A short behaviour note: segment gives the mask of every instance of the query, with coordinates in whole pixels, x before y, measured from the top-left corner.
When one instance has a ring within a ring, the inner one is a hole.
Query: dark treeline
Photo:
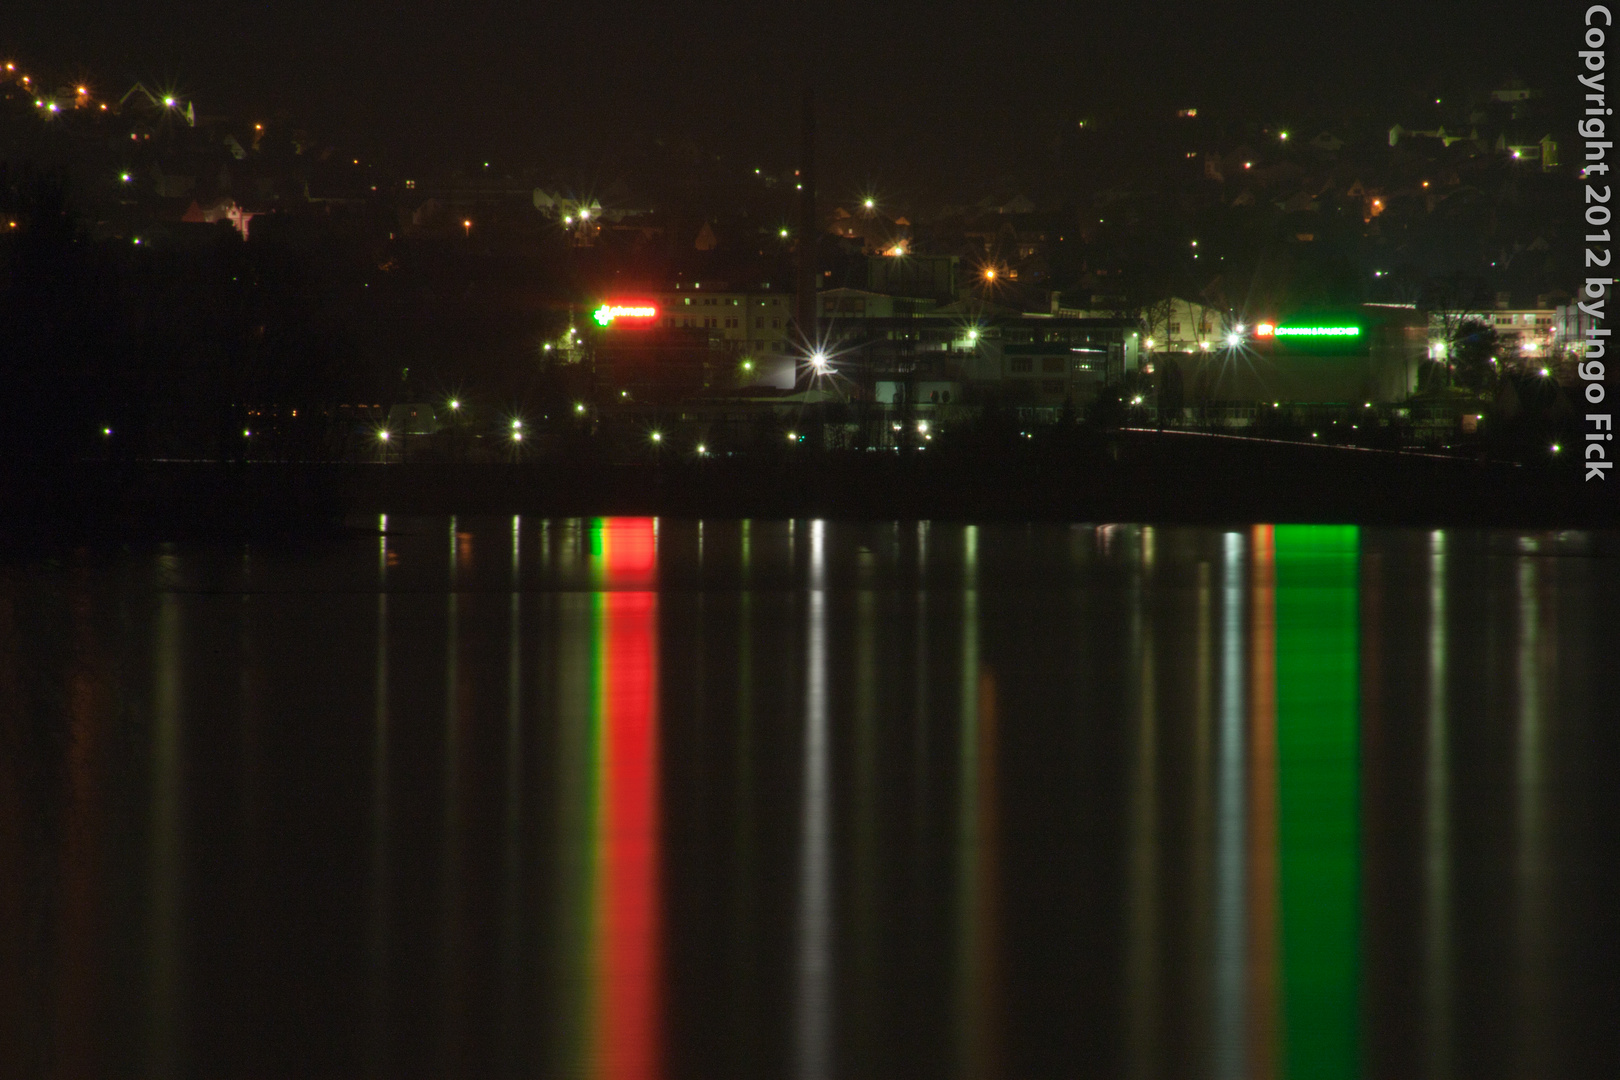
[[[168,232],[161,241],[93,240],[79,227],[63,183],[52,177],[0,171],[0,212],[20,224],[0,240],[0,419],[0,452],[11,464],[100,456],[129,460],[168,456],[224,458],[245,456],[243,433],[267,418],[255,456],[317,459],[336,453],[341,431],[331,408],[370,376],[352,325],[346,325],[330,292],[339,253],[268,242],[244,243],[228,225],[198,225]]]

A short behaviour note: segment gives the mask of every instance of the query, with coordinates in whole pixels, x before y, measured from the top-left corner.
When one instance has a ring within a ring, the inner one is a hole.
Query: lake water
[[[1620,564],[1605,536],[1284,526],[1236,529],[620,519],[370,519],[311,547],[170,547],[0,570],[0,1072],[17,1075],[711,1077],[1585,1077],[1618,1071]]]

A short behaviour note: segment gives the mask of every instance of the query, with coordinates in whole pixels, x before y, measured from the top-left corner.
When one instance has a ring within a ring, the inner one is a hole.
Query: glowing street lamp
[[[818,350],[810,355],[810,361],[813,368],[819,373],[825,373],[828,369],[828,359],[824,352]]]
[[[650,438],[653,443],[661,443],[663,437],[660,431],[656,430],[650,433]]]
[[[470,231],[473,224],[472,219],[465,219],[462,223],[464,228],[465,234],[470,239]]]
[[[993,282],[997,276],[997,270],[993,267],[987,267],[983,272],[983,277],[986,282]]]
[[[579,415],[585,414],[586,409],[584,402],[576,402],[574,405],[574,412]]]

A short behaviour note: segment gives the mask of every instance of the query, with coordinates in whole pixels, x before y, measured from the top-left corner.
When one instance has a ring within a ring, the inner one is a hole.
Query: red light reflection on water
[[[610,1080],[645,1080],[660,1075],[662,1063],[662,924],[660,908],[658,672],[657,667],[657,593],[629,590],[625,586],[652,586],[656,579],[656,535],[652,519],[607,519],[601,522],[600,566],[608,591],[599,596],[600,686],[599,760],[601,793],[596,836],[597,886],[593,913],[595,928],[592,1075]]]

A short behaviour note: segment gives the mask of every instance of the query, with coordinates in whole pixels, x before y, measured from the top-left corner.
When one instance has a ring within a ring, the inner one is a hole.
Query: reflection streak
[[[795,1025],[797,1074],[805,1080],[820,1080],[831,1075],[831,995],[832,971],[831,942],[830,811],[827,715],[826,606],[824,581],[825,521],[811,522],[810,583],[808,622],[799,895]]]
[[[1243,1015],[1246,996],[1244,970],[1246,947],[1244,860],[1245,818],[1243,800],[1243,636],[1242,631],[1243,537],[1236,532],[1224,536],[1221,651],[1221,697],[1216,816],[1215,975],[1214,1020],[1215,1075],[1223,1080],[1236,1080],[1246,1076]]]

